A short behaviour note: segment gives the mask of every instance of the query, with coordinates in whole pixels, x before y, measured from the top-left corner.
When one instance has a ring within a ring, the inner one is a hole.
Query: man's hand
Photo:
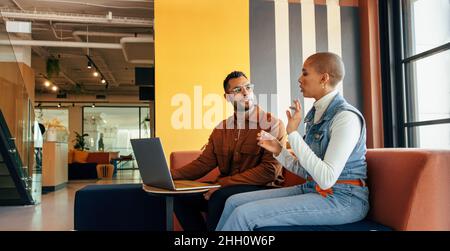
[[[289,134],[294,131],[296,131],[300,124],[302,119],[301,110],[302,109],[300,104],[298,100],[294,100],[294,106],[289,107],[294,110],[294,114],[292,116],[291,113],[288,109],[286,112],[288,120],[287,126],[286,128],[286,132]]]
[[[257,144],[268,151],[272,152],[273,153],[277,156],[278,156],[282,149],[282,146],[280,142],[272,135],[262,130],[261,132],[257,134],[257,139],[258,143]]]
[[[205,200],[209,200],[211,196],[215,191],[219,189],[220,188],[210,188],[212,189],[208,190],[209,191],[203,194],[203,195],[205,199]]]

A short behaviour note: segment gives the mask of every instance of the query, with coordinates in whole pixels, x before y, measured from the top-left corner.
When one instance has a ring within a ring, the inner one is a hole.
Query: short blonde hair
[[[321,52],[314,54],[307,58],[306,62],[308,62],[317,72],[321,74],[328,73],[330,77],[330,83],[333,87],[337,85],[344,78],[345,74],[345,67],[341,57],[336,54],[328,52]]]

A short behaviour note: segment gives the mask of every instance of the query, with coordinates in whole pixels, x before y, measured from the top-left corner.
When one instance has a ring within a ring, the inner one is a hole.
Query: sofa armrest
[[[368,183],[370,191],[371,211],[369,215],[373,220],[397,230],[450,230],[450,164],[450,151],[427,150],[421,149],[371,149],[367,151],[368,175]]]

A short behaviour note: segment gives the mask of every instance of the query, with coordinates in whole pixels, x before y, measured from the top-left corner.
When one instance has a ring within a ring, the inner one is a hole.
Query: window
[[[83,133],[90,135],[86,137],[87,146],[90,151],[100,151],[119,152],[119,155],[127,155],[132,154],[132,149],[130,139],[137,138],[150,138],[150,130],[149,107],[83,107]]]
[[[450,0],[403,0],[401,1],[389,1],[389,3],[380,5],[381,60],[382,64],[383,86],[385,90],[383,94],[383,105],[385,122],[385,131],[388,135],[387,146],[413,147],[445,149],[450,149],[450,13]],[[382,34],[385,27],[389,32]],[[394,138],[389,140],[389,133]]]

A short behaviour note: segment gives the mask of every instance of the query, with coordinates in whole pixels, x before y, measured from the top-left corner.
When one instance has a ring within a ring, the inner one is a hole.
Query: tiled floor
[[[136,170],[124,170],[118,172],[117,177],[113,179],[70,181],[65,188],[42,195],[41,204],[30,206],[0,206],[0,230],[19,231],[36,230],[57,231],[64,230],[62,231],[73,230],[73,222],[74,202],[75,192],[80,189],[89,184],[102,184],[125,183],[141,183],[139,172]]]

